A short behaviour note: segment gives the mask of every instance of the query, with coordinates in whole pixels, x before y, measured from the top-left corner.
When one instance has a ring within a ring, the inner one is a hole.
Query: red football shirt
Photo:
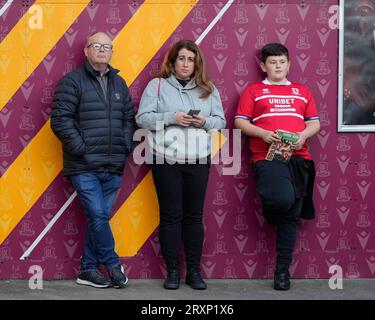
[[[315,120],[319,119],[316,106],[312,96],[307,86],[289,82],[285,85],[273,85],[267,79],[263,81],[251,84],[246,88],[241,96],[235,117],[249,120],[252,124],[267,130],[273,131],[280,129],[292,132],[300,132],[304,130],[306,126],[305,121]],[[249,142],[250,149],[252,154],[251,159],[254,162],[265,159],[270,144],[265,143],[261,138],[250,137]],[[295,150],[293,155],[297,155],[307,159],[311,159],[306,143],[300,150]]]

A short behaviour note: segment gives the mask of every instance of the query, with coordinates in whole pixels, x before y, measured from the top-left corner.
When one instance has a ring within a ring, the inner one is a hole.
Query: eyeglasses
[[[109,44],[92,43],[87,46],[87,48],[91,47],[95,50],[98,51],[103,47],[105,51],[108,51],[112,50],[113,46]]]

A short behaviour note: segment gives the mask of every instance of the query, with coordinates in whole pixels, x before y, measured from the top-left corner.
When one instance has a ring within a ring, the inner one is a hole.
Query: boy
[[[261,51],[261,59],[260,68],[268,75],[264,81],[255,83],[248,86],[243,93],[240,99],[235,117],[235,127],[240,129],[246,135],[250,137],[251,162],[252,162],[256,179],[257,191],[261,197],[263,208],[263,213],[267,221],[276,226],[276,267],[274,279],[274,290],[286,290],[290,288],[289,271],[296,239],[297,224],[300,217],[311,219],[313,217],[312,194],[313,179],[315,175],[314,165],[306,145],[306,140],[316,134],[320,128],[319,119],[316,106],[308,88],[304,85],[289,82],[287,77],[290,67],[289,53],[286,47],[277,43],[264,45]],[[281,139],[275,131],[278,129],[298,133],[298,140],[292,144],[293,154],[288,163],[276,160],[270,161],[265,160],[270,144]]]

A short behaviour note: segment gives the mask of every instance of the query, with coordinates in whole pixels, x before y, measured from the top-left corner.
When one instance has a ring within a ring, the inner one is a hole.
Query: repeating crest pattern
[[[68,1],[2,1],[0,22],[0,204],[0,278],[10,279],[29,278],[28,267],[34,264],[42,265],[45,279],[68,279],[76,276],[83,244],[84,219],[76,199],[66,207],[58,220],[24,260],[19,260],[74,192],[70,182],[61,175],[61,146],[48,130],[51,104],[55,85],[61,77],[82,63],[84,38],[95,30],[103,30],[115,37],[113,66],[119,68],[129,85],[134,103],[137,107],[144,87],[160,67],[164,53],[171,44],[184,38],[196,40],[210,24],[225,5],[226,1],[164,1],[82,1],[78,4]],[[201,42],[210,73],[221,95],[229,128],[233,128],[233,118],[239,97],[247,84],[262,78],[256,57],[257,51],[268,42],[280,42],[289,46],[292,62],[289,80],[308,84],[318,105],[322,129],[310,142],[310,148],[316,162],[317,174],[315,193],[316,220],[301,223],[291,273],[294,278],[327,278],[330,265],[337,264],[342,266],[346,278],[370,278],[375,276],[375,258],[373,177],[374,165],[371,148],[375,138],[370,133],[337,134],[336,129],[337,109],[338,31],[329,27],[329,7],[338,1],[235,1]],[[205,237],[202,267],[204,276],[216,278],[268,278],[273,276],[275,260],[274,228],[267,224],[262,215],[244,140],[240,173],[234,176],[223,175],[224,164],[212,165],[204,213]],[[114,209],[114,218],[119,217],[112,225],[119,251],[132,253],[122,259],[130,278],[161,278],[166,271],[161,257],[153,193],[149,193],[148,168],[130,160],[126,167],[123,185]],[[41,8],[43,15],[43,29],[33,28],[26,22],[37,25],[36,16]]]

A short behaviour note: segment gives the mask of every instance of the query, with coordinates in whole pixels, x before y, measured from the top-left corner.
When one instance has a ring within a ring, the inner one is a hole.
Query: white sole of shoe
[[[124,288],[128,282],[129,281],[128,277],[125,276],[126,278],[125,282],[121,285],[113,285],[113,287],[117,289]]]
[[[109,285],[102,285],[96,284],[92,282],[85,280],[77,278],[76,283],[80,285],[84,285],[93,287],[98,288],[108,288],[111,286]]]
[[[120,264],[121,270],[121,272],[124,274],[125,278],[125,282],[123,284],[119,285],[113,285],[112,283],[113,288],[120,289],[125,287],[128,282],[129,279],[128,278],[125,274],[125,271],[123,266],[121,265]]]

